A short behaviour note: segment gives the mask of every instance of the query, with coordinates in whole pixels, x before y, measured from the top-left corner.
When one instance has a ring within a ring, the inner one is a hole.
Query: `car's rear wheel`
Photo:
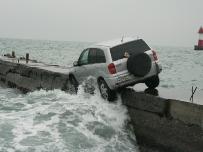
[[[159,76],[157,75],[155,76],[153,76],[149,78],[145,81],[146,86],[149,88],[155,88],[159,85],[160,79],[159,81]]]
[[[102,98],[109,101],[113,101],[117,98],[116,93],[116,91],[110,89],[105,81],[106,80],[100,79],[99,78],[98,83],[99,88]]]

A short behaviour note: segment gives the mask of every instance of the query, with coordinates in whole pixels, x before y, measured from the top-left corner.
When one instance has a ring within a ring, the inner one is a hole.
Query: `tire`
[[[105,81],[106,80],[101,79],[99,81],[98,79],[98,84],[101,95],[102,98],[109,101],[113,101],[116,100],[117,96],[116,97],[116,92],[110,89]]]
[[[157,75],[152,77],[151,77],[146,80],[145,83],[147,87],[152,89],[156,88],[159,84],[160,80],[159,81],[159,76]]]
[[[70,86],[69,89],[70,93],[74,93],[77,94],[79,84],[75,77],[72,75],[70,76],[69,77]]]
[[[151,59],[148,54],[144,53],[138,53],[140,54],[136,54],[129,57],[127,61],[127,67],[128,71],[134,75],[134,76],[138,77],[142,77],[148,74],[151,69]]]

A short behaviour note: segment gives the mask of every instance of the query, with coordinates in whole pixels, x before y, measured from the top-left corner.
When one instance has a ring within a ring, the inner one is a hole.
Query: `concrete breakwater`
[[[29,61],[28,65],[27,63],[26,65],[26,60],[20,60],[20,63],[18,63],[17,59],[13,58],[0,57],[0,80],[10,87],[18,88],[19,89],[24,92],[32,91],[43,88],[44,89],[49,90],[54,89],[58,89],[67,90],[68,88],[68,69],[54,65],[48,65],[41,63]]]
[[[138,144],[140,145],[141,151],[151,151],[154,149],[155,151],[174,152],[201,152],[203,149],[203,105],[199,105],[191,103],[170,99],[166,99],[159,97],[154,96],[140,92],[136,92],[130,89],[125,89],[122,94],[122,100],[124,104],[128,107],[128,111],[132,121]]]
[[[195,104],[174,100],[166,99],[150,95],[140,92],[135,92],[134,90],[124,89],[121,94],[123,103],[127,106],[132,122],[137,139],[137,141],[141,148],[141,151],[149,151],[153,150],[166,151],[177,151],[194,152],[198,152],[202,151],[203,147],[203,106]],[[15,58],[0,57],[0,80],[10,87],[14,87],[19,89],[23,91],[23,92],[32,91],[43,88],[48,90],[53,89],[57,89],[68,90],[69,86],[69,80],[68,82],[69,73],[69,69],[53,65],[48,65],[41,63],[34,62],[30,61],[26,64],[26,60],[21,60],[19,61]]]

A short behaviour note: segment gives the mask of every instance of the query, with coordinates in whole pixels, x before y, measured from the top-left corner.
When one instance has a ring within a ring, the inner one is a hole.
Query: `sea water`
[[[42,90],[31,92],[27,94],[23,94],[15,89],[8,88],[0,84],[0,151],[7,151],[11,152],[20,151],[43,152],[47,151],[52,152],[96,152],[115,152],[120,151],[122,152],[139,151],[133,131],[132,127],[129,123],[130,119],[127,113],[126,107],[122,105],[120,97],[115,103],[110,103],[101,99],[98,89],[96,89],[95,94],[91,95],[84,92],[82,88],[79,89],[79,93],[76,95],[66,93],[60,90],[54,90],[48,91]],[[160,85],[157,89],[159,93],[167,97],[189,100],[191,88],[193,86],[198,88],[194,97],[196,103],[201,103],[203,88],[203,51],[194,51],[192,47],[169,47],[153,46],[157,53],[164,70],[160,75]],[[67,67],[72,66],[73,61],[77,60],[79,55],[84,48],[93,43],[77,42],[40,41],[34,40],[4,39],[0,39],[0,55],[14,51],[18,57],[23,56],[28,52],[31,59],[35,59],[44,63],[55,64]],[[145,90],[144,86],[135,85],[134,90],[138,89]]]

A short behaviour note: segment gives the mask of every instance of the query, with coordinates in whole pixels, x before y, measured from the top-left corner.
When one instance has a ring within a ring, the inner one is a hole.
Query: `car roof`
[[[103,46],[111,48],[122,44],[136,40],[139,40],[137,38],[127,37],[123,37],[123,38],[111,40],[102,42],[96,44],[95,46]]]

